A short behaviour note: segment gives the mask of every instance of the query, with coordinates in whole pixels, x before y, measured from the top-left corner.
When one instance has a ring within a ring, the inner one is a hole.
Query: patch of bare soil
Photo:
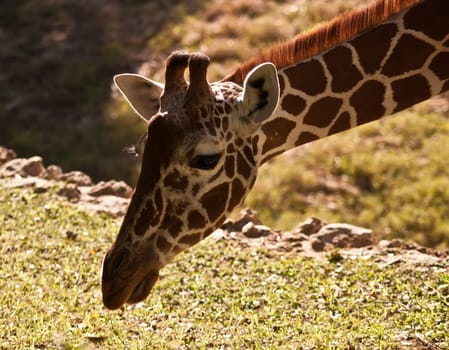
[[[279,231],[264,225],[253,209],[243,209],[236,219],[227,220],[222,226],[211,235],[211,239],[219,240],[224,239],[230,240],[243,247],[261,247],[279,252],[292,253],[314,258],[335,260],[354,257],[376,259],[381,267],[386,267],[392,264],[404,263],[416,265],[449,268],[449,250],[443,251],[421,246],[412,242],[406,242],[398,239],[378,241],[371,229],[344,223],[327,223],[317,218],[309,218],[291,231]],[[18,158],[13,150],[0,146],[0,180],[4,186],[17,188],[30,187],[38,194],[56,187],[59,195],[84,209],[120,217],[125,214],[133,190],[125,182],[112,180],[93,183],[89,176],[79,171],[63,172],[59,166],[53,165],[45,167],[41,157]]]

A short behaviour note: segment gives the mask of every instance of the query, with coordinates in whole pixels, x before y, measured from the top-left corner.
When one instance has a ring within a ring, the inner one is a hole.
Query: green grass
[[[449,247],[449,212],[446,207],[449,202],[449,171],[447,160],[449,156],[449,121],[447,113],[430,113],[421,106],[411,110],[313,143],[298,151],[277,158],[259,171],[258,180],[247,201],[248,205],[256,209],[266,224],[282,229],[290,229],[309,216],[316,216],[329,222],[342,221],[371,228],[381,238],[398,237],[416,241],[427,246]],[[340,185],[332,187],[332,182]]]
[[[182,255],[172,264],[162,270],[161,279],[145,303],[126,307],[116,312],[107,311],[102,307],[99,283],[99,272],[103,255],[117,232],[120,223],[106,216],[88,214],[61,200],[52,191],[38,195],[29,190],[11,190],[0,186],[0,348],[73,349],[113,348],[118,349],[401,349],[419,347],[449,349],[449,279],[448,266],[418,268],[404,264],[394,264],[382,269],[374,260],[343,259],[338,262],[319,261],[257,249],[243,249],[228,241],[206,241]]]

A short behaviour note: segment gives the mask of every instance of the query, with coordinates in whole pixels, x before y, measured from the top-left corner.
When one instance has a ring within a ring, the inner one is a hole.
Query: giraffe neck
[[[322,50],[315,48],[316,53],[305,59],[299,58],[297,62],[278,67],[281,93],[279,106],[271,118],[264,123],[253,141],[260,164],[271,158],[292,148],[357,126],[397,112],[449,89],[449,25],[447,21],[449,10],[449,0],[402,1],[396,9],[389,5],[398,1],[378,1],[371,7],[363,11],[357,11],[341,18],[317,33],[308,35],[308,41],[316,40],[325,43],[336,39],[331,37],[333,31],[349,32],[343,40]],[[379,11],[379,6],[384,11],[390,12],[373,19],[374,23],[357,27],[359,21],[370,21],[370,11]],[[296,42],[296,48],[302,45],[301,37]],[[332,38],[322,39],[323,32]],[[271,53],[272,61],[276,61],[276,54]],[[290,42],[290,50],[295,47]]]

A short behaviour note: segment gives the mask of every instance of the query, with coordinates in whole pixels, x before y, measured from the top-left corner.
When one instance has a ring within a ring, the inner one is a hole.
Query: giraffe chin
[[[140,302],[144,300],[149,294],[157,280],[159,276],[159,271],[157,270],[151,270],[144,278],[135,288],[130,296],[126,302],[130,304],[132,304]]]
[[[152,270],[147,274],[146,274],[140,282],[129,287],[132,288],[123,288],[119,291],[112,292],[105,283],[103,286],[103,303],[105,307],[111,310],[118,309],[126,303],[133,304],[143,301],[149,294],[151,290],[156,282],[159,276],[159,270]]]

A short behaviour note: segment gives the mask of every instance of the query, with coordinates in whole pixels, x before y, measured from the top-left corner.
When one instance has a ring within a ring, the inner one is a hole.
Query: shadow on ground
[[[17,1],[2,1],[0,8],[0,67],[0,126],[0,139],[2,144],[13,148],[22,156],[42,155],[50,163],[60,164],[64,170],[82,170],[88,172],[95,180],[109,178],[125,179],[132,182],[132,173],[136,163],[134,159],[121,153],[122,147],[133,143],[145,126],[130,113],[129,119],[108,118],[111,111],[111,79],[114,74],[127,71],[136,71],[139,65],[149,60],[145,48],[149,39],[163,27],[185,15],[201,9],[201,1],[146,1],[136,0],[99,2],[86,0],[78,1],[67,0]]]

